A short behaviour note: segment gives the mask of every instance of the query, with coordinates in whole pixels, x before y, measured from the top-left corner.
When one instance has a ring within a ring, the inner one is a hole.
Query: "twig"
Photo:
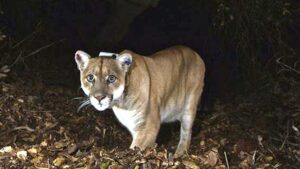
[[[278,163],[272,167],[276,168],[279,168],[281,165],[282,164]]]
[[[298,63],[300,63],[300,60],[299,60],[294,63],[294,67],[297,67]]]
[[[23,51],[21,51],[15,60],[9,67],[10,68],[12,68],[21,58],[25,59],[26,58],[34,55],[52,46],[57,43],[61,42],[65,39],[63,39],[56,41],[51,43],[51,44],[46,45],[32,52],[27,55],[22,57]],[[18,43],[23,43],[26,39],[26,38],[20,42]],[[14,49],[17,45],[18,47],[18,44],[13,47]],[[29,38],[28,36],[27,38]]]
[[[21,57],[23,52],[21,51],[15,60],[9,67],[10,68],[11,68],[18,62]]]
[[[257,151],[258,150],[255,150],[253,155],[252,158],[252,165],[256,164],[255,163],[255,159]]]
[[[22,130],[26,130],[30,132],[34,132],[35,130],[27,126],[18,126],[20,127],[16,127],[10,131]]]
[[[224,154],[226,163],[227,169],[230,169],[228,161],[226,152],[224,150]]]
[[[300,71],[299,71],[292,67],[282,62],[281,63],[281,58],[277,58],[279,59],[276,59],[276,62],[287,69],[295,72],[298,74],[300,74]]]
[[[300,148],[300,143],[294,143],[289,141],[288,140],[286,144],[294,146]]]
[[[51,112],[51,110],[30,110],[24,109],[24,111],[32,113],[42,113]]]
[[[20,41],[11,48],[14,49],[19,46],[23,43],[29,39],[35,34],[38,32],[36,31],[33,32],[27,36],[22,40]]]
[[[102,139],[104,139],[106,134],[106,129],[104,127],[102,135]]]
[[[287,122],[287,130],[286,135],[282,144],[279,150],[281,151],[283,148],[289,136],[289,119]]]
[[[57,43],[61,42],[65,39],[61,39],[61,40],[53,42],[38,49],[34,51],[23,57],[24,59],[28,57],[32,56],[42,51],[43,50],[44,50],[52,46]]]

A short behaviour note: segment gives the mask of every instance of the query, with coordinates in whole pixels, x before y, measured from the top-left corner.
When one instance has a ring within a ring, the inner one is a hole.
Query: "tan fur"
[[[83,88],[88,91],[85,93],[90,96],[99,95],[104,95],[110,98],[110,105],[120,122],[128,128],[133,138],[130,148],[138,147],[143,149],[154,144],[162,122],[171,122],[177,120],[181,122],[181,127],[180,140],[176,152],[176,156],[180,156],[187,152],[191,139],[191,132],[194,119],[196,115],[197,105],[201,96],[204,84],[205,65],[200,56],[194,51],[187,47],[181,46],[175,46],[156,53],[149,57],[145,57],[128,50],[123,51],[120,55],[125,54],[130,54],[132,58],[133,63],[125,69],[121,63],[113,59],[101,57],[93,58],[89,59],[86,68],[81,69],[81,83]],[[112,73],[117,77],[116,84],[109,86],[100,80]],[[122,85],[125,86],[122,96],[116,99],[112,98],[113,93]],[[94,84],[87,82],[85,77],[91,72],[95,74],[96,80]]]

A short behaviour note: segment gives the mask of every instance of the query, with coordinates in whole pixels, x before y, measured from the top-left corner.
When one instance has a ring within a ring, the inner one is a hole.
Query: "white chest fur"
[[[143,122],[141,113],[138,112],[134,110],[127,110],[114,106],[112,108],[114,112],[114,113],[118,119],[121,123],[122,124],[132,133],[130,134],[134,134],[134,131],[137,126]]]

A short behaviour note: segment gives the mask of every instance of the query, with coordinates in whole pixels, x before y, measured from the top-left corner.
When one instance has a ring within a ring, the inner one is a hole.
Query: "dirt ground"
[[[216,103],[212,111],[208,113],[198,112],[198,117],[195,122],[192,142],[188,156],[174,160],[173,155],[179,139],[179,124],[164,125],[158,138],[158,144],[156,148],[146,150],[142,152],[128,149],[131,139],[129,132],[119,124],[112,112],[97,112],[91,107],[84,108],[78,113],[77,109],[83,95],[80,91],[57,85],[47,85],[39,81],[34,82],[24,78],[17,78],[0,82],[0,169],[15,168],[91,168],[130,168],[134,169],[169,168],[189,168],[193,169],[206,168],[232,169],[239,168],[299,168],[300,150],[293,147],[285,147],[289,145],[281,141],[277,147],[269,143],[270,138],[269,133],[262,127],[264,123],[259,124],[248,122],[252,118],[237,114],[240,107],[223,103]],[[251,124],[247,127],[243,124],[247,122]],[[280,146],[284,147],[279,151]],[[290,148],[289,153],[285,152]],[[296,133],[298,128],[294,128]]]

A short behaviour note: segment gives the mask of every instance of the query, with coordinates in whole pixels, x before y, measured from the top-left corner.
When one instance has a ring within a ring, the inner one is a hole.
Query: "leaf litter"
[[[194,125],[202,129],[195,131],[188,155],[177,159],[173,157],[179,137],[179,131],[173,129],[171,139],[167,142],[142,151],[128,149],[131,139],[129,132],[118,123],[112,112],[108,111],[101,113],[96,111],[91,107],[84,108],[78,113],[77,109],[79,102],[73,99],[79,95],[76,91],[60,86],[48,86],[42,83],[32,83],[21,81],[8,84],[3,82],[0,83],[1,100],[0,105],[0,168],[82,168],[116,169],[127,168],[137,169],[180,168],[200,169],[205,168],[233,169],[238,168],[279,168],[283,165],[265,139],[267,135],[263,132],[242,130],[237,122],[233,122],[226,112],[230,112],[224,104],[217,104],[213,112],[208,115],[200,115]],[[293,132],[298,132],[298,128],[294,125]]]

